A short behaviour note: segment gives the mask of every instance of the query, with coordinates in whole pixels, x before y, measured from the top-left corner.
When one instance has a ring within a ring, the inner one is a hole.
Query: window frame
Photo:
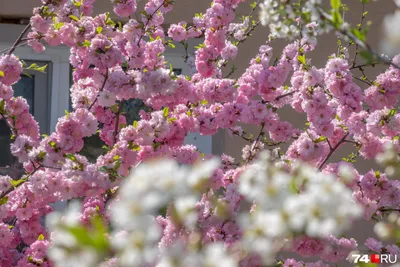
[[[50,77],[49,81],[50,95],[49,111],[50,121],[48,130],[50,132],[54,131],[59,117],[61,117],[65,114],[65,110],[68,110],[70,82],[69,70],[70,66],[69,61],[70,52],[68,46],[50,47],[46,47],[46,50],[42,53],[35,53],[29,46],[19,47],[15,50],[14,54],[23,60],[41,62],[50,62],[48,69]],[[0,42],[0,50],[12,47],[12,43],[4,42]]]

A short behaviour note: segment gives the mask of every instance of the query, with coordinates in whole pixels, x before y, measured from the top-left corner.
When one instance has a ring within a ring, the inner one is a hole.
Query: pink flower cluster
[[[389,179],[386,174],[372,171],[360,175],[352,164],[343,162],[327,164],[331,156],[342,144],[351,143],[359,155],[366,159],[374,158],[383,151],[386,144],[392,144],[399,153],[400,116],[395,109],[400,91],[400,71],[391,65],[365,92],[354,80],[351,65],[345,58],[336,56],[328,60],[325,66],[318,68],[306,57],[316,46],[315,38],[302,38],[287,45],[279,57],[273,63],[271,40],[262,45],[246,70],[235,79],[223,75],[226,62],[237,57],[239,42],[248,38],[249,18],[241,23],[235,23],[235,9],[245,0],[215,0],[204,14],[197,14],[192,25],[182,22],[163,29],[164,15],[172,10],[174,0],[148,0],[140,16],[133,17],[137,9],[136,0],[113,0],[114,12],[121,17],[129,18],[124,25],[118,25],[106,14],[92,16],[95,0],[72,1],[51,0],[35,10],[30,22],[32,29],[28,34],[28,45],[37,52],[42,52],[46,46],[67,45],[71,50],[70,62],[74,68],[71,92],[73,111],[59,119],[54,132],[41,138],[38,124],[30,113],[27,100],[15,96],[12,87],[20,78],[23,68],[21,61],[13,54],[0,56],[0,114],[12,130],[11,152],[24,166],[26,175],[17,181],[8,176],[0,176],[0,266],[54,266],[45,253],[51,245],[51,235],[44,226],[43,217],[53,210],[52,204],[79,198],[84,200],[79,220],[85,225],[89,225],[93,217],[100,215],[106,223],[109,219],[107,204],[130,171],[143,162],[162,157],[175,158],[181,165],[192,165],[213,155],[205,155],[193,145],[184,144],[187,134],[213,135],[222,129],[228,130],[236,138],[243,138],[247,143],[243,149],[243,161],[239,162],[227,155],[221,156],[223,163],[213,174],[207,191],[195,205],[196,221],[201,228],[198,234],[202,244],[222,242],[227,251],[236,249],[244,233],[236,219],[239,209],[257,210],[257,203],[247,203],[238,191],[239,175],[250,166],[261,150],[285,143],[280,150],[274,150],[275,159],[290,172],[297,161],[305,162],[322,171],[341,178],[343,168],[349,169],[354,177],[346,185],[353,190],[353,198],[364,207],[365,219],[382,218],[388,209],[397,209],[400,205],[400,182]],[[290,250],[302,257],[317,256],[322,260],[314,263],[306,263],[291,259],[284,260],[283,266],[327,267],[326,262],[339,262],[347,257],[349,252],[358,248],[356,240],[329,236],[321,240],[304,236],[292,240]],[[164,55],[167,47],[172,41],[185,43],[191,39],[205,37],[197,48],[193,63],[197,72],[192,76],[175,75],[166,63]],[[172,246],[179,241],[189,242],[194,234],[174,220],[175,213],[169,209],[164,216],[157,216],[156,221],[163,228],[159,248]],[[86,138],[97,134],[104,143],[104,153],[93,162],[80,154]],[[129,99],[141,99],[151,111],[141,111],[139,120],[129,126],[121,105]],[[298,129],[290,122],[281,120],[279,112],[288,107],[301,114],[308,121],[304,129]],[[244,247],[239,266],[261,266],[260,255],[253,253],[247,254]],[[376,253],[384,250],[399,254],[398,248],[381,244],[368,238],[367,246]],[[248,124],[261,128],[259,136],[246,133],[240,126]],[[114,258],[108,263],[117,265]]]

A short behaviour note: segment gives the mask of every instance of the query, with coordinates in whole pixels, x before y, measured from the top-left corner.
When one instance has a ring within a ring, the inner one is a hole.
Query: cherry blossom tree
[[[35,8],[29,23],[12,47],[1,52],[0,59],[0,115],[12,131],[11,153],[23,164],[25,175],[16,179],[0,175],[0,266],[250,266],[294,266],[323,267],[350,261],[355,253],[382,253],[400,255],[400,248],[391,237],[399,238],[400,182],[394,179],[400,174],[399,156],[400,116],[397,111],[400,88],[400,58],[396,55],[400,37],[391,29],[398,20],[398,12],[384,20],[386,37],[382,46],[392,58],[373,51],[366,38],[368,26],[365,22],[369,0],[359,0],[362,7],[360,24],[353,26],[345,21],[346,6],[339,0],[331,0],[328,7],[319,0],[267,0],[250,3],[245,0],[214,0],[205,12],[196,14],[192,21],[164,26],[164,16],[180,3],[172,0],[147,0],[143,10],[138,10],[136,0],[112,0],[117,21],[109,13],[93,15],[95,0],[41,0],[41,6]],[[49,46],[67,45],[71,50],[70,62],[74,69],[71,93],[73,111],[60,118],[53,133],[41,137],[38,124],[30,113],[27,100],[14,96],[12,88],[26,68],[44,71],[39,65],[28,66],[14,54],[16,48],[26,44],[39,54]],[[245,140],[242,158],[236,159],[228,155],[205,155],[193,145],[185,145],[184,140],[188,134],[214,135],[221,129]],[[226,68],[235,57],[242,43],[252,36],[254,30],[265,25],[265,42],[251,60],[243,74]],[[323,34],[337,34],[338,40],[336,54],[326,56],[326,65],[318,67],[313,64],[310,55]],[[166,48],[182,45],[185,50],[183,57],[192,70],[191,76],[175,74],[165,58]],[[381,241],[369,236],[365,241],[342,235],[359,219],[375,222],[375,231]],[[96,135],[100,137],[105,152],[93,161],[84,155],[85,139]],[[308,120],[302,129],[280,118],[279,113],[284,108],[290,108]],[[382,169],[360,173],[352,163],[376,158]],[[123,110],[129,101],[139,101],[143,106],[134,122]],[[355,152],[337,163],[331,160],[343,144],[352,144]],[[376,77],[366,77],[364,70],[379,64],[386,65],[386,70]],[[236,18],[236,8],[250,4],[248,17]],[[277,38],[288,41],[283,51],[273,51],[272,45]],[[256,136],[243,130],[242,125],[256,125],[260,130]],[[55,212],[52,205],[58,202],[69,202],[67,210]],[[192,49],[188,43],[195,38],[201,43]]]

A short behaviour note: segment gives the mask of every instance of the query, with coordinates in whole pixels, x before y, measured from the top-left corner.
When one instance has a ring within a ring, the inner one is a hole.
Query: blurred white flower
[[[381,42],[381,46],[382,52],[390,56],[394,56],[399,53],[400,53],[400,34],[399,30],[400,20],[400,9],[396,9],[395,13],[386,15],[383,22],[383,30],[384,34],[383,38]]]

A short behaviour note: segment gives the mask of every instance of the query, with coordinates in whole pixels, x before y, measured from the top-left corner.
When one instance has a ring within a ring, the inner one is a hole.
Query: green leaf
[[[177,120],[177,118],[173,117],[169,118],[168,119],[167,121],[169,122],[172,122]]]
[[[64,26],[64,22],[58,22],[54,23],[54,27],[57,31],[58,30],[63,26]]]
[[[333,10],[332,13],[332,20],[333,26],[337,29],[339,29],[343,21],[342,22],[342,18],[340,12],[337,10]]]
[[[292,179],[289,186],[290,191],[294,194],[296,194],[300,191],[299,190],[296,183],[295,179]]]
[[[73,4],[73,5],[77,7],[81,7],[82,3],[78,1],[74,1]]]
[[[0,199],[0,206],[6,204],[8,201],[8,196],[6,196]]]
[[[10,180],[10,184],[15,188],[21,185],[27,181],[29,180],[26,178],[22,178],[18,180]]]
[[[164,118],[168,117],[169,112],[169,108],[167,107],[166,106],[163,110],[163,114]]]
[[[96,28],[96,33],[98,34],[102,33],[103,29],[101,26],[100,26]]]
[[[39,235],[37,240],[42,241],[46,238],[43,236],[45,235],[41,234]]]
[[[133,127],[136,128],[138,127],[138,121],[134,121],[133,123]]]
[[[297,59],[298,59],[298,61],[304,65],[308,64],[306,63],[306,59],[305,55],[299,55]]]
[[[121,162],[122,161],[118,160],[114,162],[116,163],[115,164],[113,169],[116,171],[118,170],[121,164]]]
[[[336,10],[340,10],[339,9],[341,5],[341,1],[339,0],[332,0],[330,1],[331,3],[331,7]]]
[[[200,44],[194,47],[197,49],[204,48],[207,46],[204,44]]]
[[[5,105],[5,101],[3,98],[0,103],[0,114],[3,114],[4,112]]]
[[[140,145],[134,144],[131,146],[130,145],[130,149],[134,151],[140,151],[141,149]]]
[[[324,141],[327,140],[327,137],[323,136],[320,136],[318,139],[314,140],[314,143],[319,143]]]
[[[152,145],[154,150],[156,150],[159,146],[160,148],[161,144],[157,142],[158,143],[153,143]]]
[[[360,51],[360,53],[359,53],[361,57],[365,60],[367,64],[370,64],[374,62],[374,56],[371,52],[364,50],[365,51]]]
[[[65,153],[65,157],[69,159],[74,162],[78,162],[75,156],[72,154],[67,153],[66,155]]]
[[[90,247],[101,253],[107,250],[109,246],[108,240],[106,237],[106,228],[100,216],[94,216],[91,221],[91,227],[88,229],[84,227],[79,225],[80,226],[67,227],[67,230],[72,234],[79,244],[88,247]]]
[[[75,21],[77,21],[75,22],[79,21],[78,17],[77,17],[73,15],[69,15],[69,19],[70,18]]]
[[[83,42],[82,42],[81,46],[86,47],[90,47],[91,44],[90,41],[86,40]]]
[[[95,50],[96,53],[101,54],[105,54],[106,52],[99,48]]]
[[[25,72],[23,72],[24,75],[30,78],[33,78],[29,73]]]
[[[49,147],[56,148],[56,142],[52,141],[51,140],[48,144],[51,146]]]
[[[99,170],[103,172],[108,173],[109,171],[109,169],[107,167],[103,166],[99,169]]]
[[[0,77],[4,77],[4,72],[2,71],[0,71]]]
[[[365,32],[363,32],[357,29],[353,29],[351,30],[354,35],[360,40],[363,42],[367,41],[366,40],[366,37]]]
[[[40,72],[45,73],[46,67],[47,69],[47,64],[43,66],[39,66],[35,63],[31,64],[28,68],[25,69],[32,70]]]
[[[110,108],[113,113],[118,113],[119,109],[119,104],[117,103],[113,105],[110,107]]]

